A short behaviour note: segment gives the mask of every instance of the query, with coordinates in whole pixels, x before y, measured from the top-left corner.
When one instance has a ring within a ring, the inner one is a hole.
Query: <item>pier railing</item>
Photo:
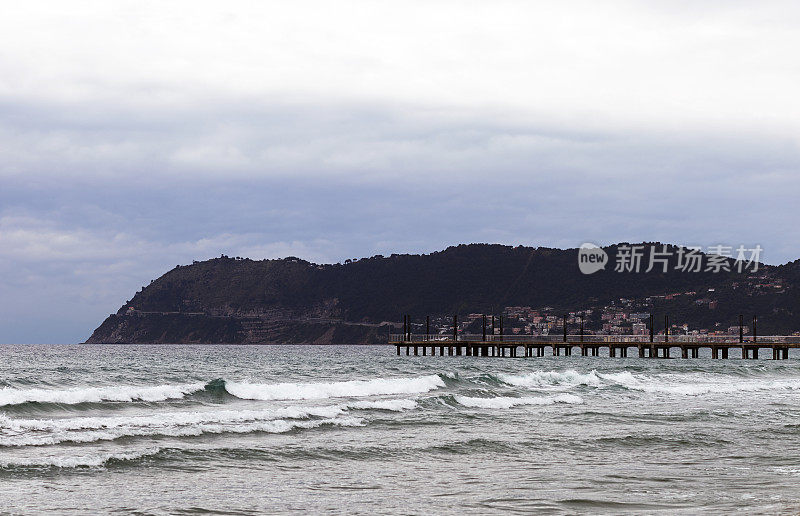
[[[472,342],[490,342],[500,344],[504,342],[523,343],[551,343],[555,344],[565,341],[563,334],[538,335],[522,334],[501,335],[465,334],[458,334],[458,341],[467,343]],[[668,335],[658,334],[653,336],[653,343],[697,344],[731,344],[738,343],[740,338],[739,334],[719,335]],[[568,334],[565,342],[576,343],[582,342],[589,343],[631,343],[650,342],[650,334],[640,335],[592,335]],[[388,337],[391,343],[405,342],[411,343],[436,342],[453,342],[453,333],[443,334],[392,334]],[[744,344],[756,342],[760,344],[800,344],[800,336],[765,336],[757,335],[755,342],[752,335],[744,335],[743,340]]]

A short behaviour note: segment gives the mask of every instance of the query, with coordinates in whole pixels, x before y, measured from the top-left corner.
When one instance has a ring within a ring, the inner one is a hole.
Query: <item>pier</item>
[[[756,334],[756,318],[753,319],[753,334],[744,336],[740,317],[740,330],[738,335],[670,335],[668,320],[665,316],[665,332],[656,334],[651,320],[649,335],[598,335],[585,333],[581,324],[580,334],[569,334],[565,324],[560,335],[527,335],[523,334],[503,335],[501,322],[499,335],[492,324],[492,333],[487,333],[485,323],[482,334],[459,334],[456,329],[457,321],[455,315],[452,334],[431,334],[429,318],[426,323],[426,334],[412,333],[410,319],[406,316],[404,320],[404,334],[389,334],[389,344],[395,346],[397,355],[418,356],[460,356],[483,357],[543,357],[548,354],[555,356],[572,356],[574,351],[583,356],[628,357],[630,349],[638,358],[699,358],[699,349],[709,349],[712,359],[726,359],[736,356],[740,350],[742,359],[759,359],[760,351],[771,352],[772,360],[784,360],[789,358],[789,350],[800,348],[800,336],[795,335],[789,336],[782,335],[762,336]]]

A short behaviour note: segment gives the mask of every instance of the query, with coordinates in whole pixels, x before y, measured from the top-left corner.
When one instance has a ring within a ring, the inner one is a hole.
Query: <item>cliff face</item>
[[[620,298],[635,299],[677,291],[714,289],[719,300],[715,317],[733,321],[739,312],[765,314],[764,324],[786,331],[793,326],[800,301],[793,283],[798,282],[798,262],[780,267],[764,267],[758,277],[731,273],[615,273],[613,267],[617,246],[606,247],[612,266],[589,276],[578,272],[577,251],[552,249],[478,244],[458,246],[427,255],[407,255],[377,256],[345,264],[317,265],[295,258],[260,261],[223,257],[174,268],[140,291],[98,327],[86,342],[96,343],[384,343],[390,327],[382,321],[399,321],[404,312],[417,316],[499,311],[504,306],[553,307],[562,311],[602,306]],[[756,291],[741,288],[763,280],[763,276],[782,278],[788,285],[781,293]],[[689,321],[706,317],[690,305],[673,307]]]
[[[373,325],[363,325],[339,322],[272,320],[268,318],[254,317],[169,314],[134,313],[124,315],[111,314],[85,343],[139,343],[218,344],[232,343],[245,344],[272,343],[295,344],[364,344],[385,342],[389,326]]]

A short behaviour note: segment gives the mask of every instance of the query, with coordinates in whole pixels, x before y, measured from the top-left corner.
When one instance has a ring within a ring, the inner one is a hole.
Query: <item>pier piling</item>
[[[570,336],[568,329],[568,315],[563,315],[561,336],[557,333],[547,335],[523,334],[505,335],[502,316],[491,316],[491,334],[489,334],[489,315],[481,315],[481,332],[477,335],[463,333],[459,335],[457,314],[453,315],[452,334],[431,334],[430,316],[426,316],[422,334],[423,325],[413,323],[410,314],[403,314],[402,333],[392,334],[400,328],[389,324],[388,343],[394,346],[396,355],[400,356],[404,346],[406,356],[419,356],[422,346],[422,356],[428,356],[428,346],[431,356],[436,356],[436,348],[439,347],[439,356],[447,356],[494,357],[518,358],[520,346],[524,357],[544,357],[547,347],[551,348],[553,356],[571,356],[573,348],[577,347],[583,357],[601,357],[600,348],[606,348],[609,357],[627,357],[629,347],[637,348],[639,358],[671,358],[671,348],[679,348],[682,359],[699,358],[701,348],[708,348],[712,359],[729,359],[731,349],[739,348],[742,352],[742,359],[758,360],[760,349],[772,350],[772,360],[788,360],[790,348],[800,348],[800,335],[758,336],[757,315],[753,316],[752,337],[745,338],[743,315],[739,314],[739,332],[734,325],[730,334],[684,334],[670,335],[669,315],[664,315],[664,334],[656,337],[653,323],[654,315],[650,314],[650,332],[649,339],[643,335],[597,335],[586,332],[584,318],[580,318],[577,334]],[[420,333],[414,334],[414,326]]]

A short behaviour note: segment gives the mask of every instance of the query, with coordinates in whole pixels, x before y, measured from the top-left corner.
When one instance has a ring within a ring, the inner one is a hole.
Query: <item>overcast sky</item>
[[[321,263],[394,252],[429,252],[457,243],[484,242],[561,247],[653,240],[690,245],[761,245],[768,264],[800,259],[797,206],[800,189],[800,5],[795,2],[471,1],[222,2],[188,1],[37,1],[7,2],[0,17],[0,343],[79,342],[139,289],[172,267],[224,254],[258,259],[294,255]]]

